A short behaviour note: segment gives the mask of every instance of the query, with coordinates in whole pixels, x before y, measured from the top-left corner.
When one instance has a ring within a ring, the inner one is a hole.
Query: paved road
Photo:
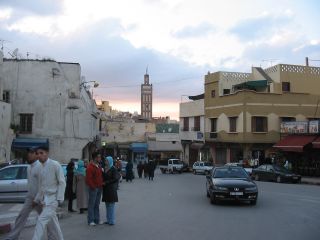
[[[266,182],[258,182],[259,190],[259,197],[257,205],[227,203],[218,205],[211,205],[205,194],[205,177],[201,175],[184,174],[178,175],[164,175],[157,173],[154,183],[144,179],[137,179],[132,183],[123,182],[120,186],[119,197],[120,201],[116,210],[117,222],[115,226],[107,226],[103,225],[92,227],[86,226],[86,216],[76,213],[60,221],[64,236],[66,240],[96,239],[123,239],[138,240],[150,239],[154,240],[173,239],[193,240],[198,239],[212,239],[231,240],[235,239],[258,240],[320,240],[320,187],[308,185],[281,184]],[[34,227],[24,229],[22,239],[31,239]],[[105,206],[101,203],[102,220],[105,220]]]

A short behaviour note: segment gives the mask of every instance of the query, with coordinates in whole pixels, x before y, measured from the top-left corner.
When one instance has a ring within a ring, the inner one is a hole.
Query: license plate
[[[233,195],[238,196],[243,195],[243,192],[230,192],[230,195]]]

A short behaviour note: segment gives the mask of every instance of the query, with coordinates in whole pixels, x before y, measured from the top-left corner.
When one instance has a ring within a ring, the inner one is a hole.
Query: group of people
[[[103,158],[99,152],[94,152],[92,155],[92,159],[86,167],[83,161],[79,159],[77,168],[75,170],[75,163],[71,160],[67,167],[67,185],[65,195],[68,200],[68,212],[76,212],[73,208],[73,200],[77,198],[77,205],[81,215],[86,210],[88,210],[88,214],[87,221],[89,226],[94,226],[102,223],[111,225],[115,225],[115,203],[118,202],[118,197],[117,192],[119,181],[121,176],[116,166],[118,162],[114,162],[113,158],[110,156]],[[100,222],[100,213],[99,209],[101,198],[104,203],[105,201],[106,211],[106,222]]]
[[[146,178],[148,177],[148,179],[153,181],[154,177],[154,173],[156,166],[153,160],[149,160],[148,162],[142,163],[140,160],[137,166],[137,170],[139,178],[143,178],[142,177],[143,174],[145,179]]]

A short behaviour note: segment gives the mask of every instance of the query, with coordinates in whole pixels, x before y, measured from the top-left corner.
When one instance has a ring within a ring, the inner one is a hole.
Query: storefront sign
[[[298,122],[282,122],[280,125],[280,129],[281,133],[294,133],[299,134],[308,133],[308,122],[306,121],[302,121]]]
[[[309,133],[319,133],[319,121],[317,120],[313,120],[315,121],[310,121],[309,124]]]

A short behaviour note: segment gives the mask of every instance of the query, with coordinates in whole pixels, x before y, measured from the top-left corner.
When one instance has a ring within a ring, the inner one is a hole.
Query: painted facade
[[[267,69],[255,68],[254,66],[251,73],[232,73],[226,72],[208,73],[205,77],[205,140],[209,143],[211,153],[213,160],[216,164],[223,164],[227,162],[243,160],[254,158],[265,159],[273,154],[272,146],[280,140],[280,123],[288,119],[293,119],[296,121],[320,118],[319,103],[320,94],[318,89],[320,89],[320,67],[315,67],[280,64]],[[226,87],[230,90],[225,91]]]

